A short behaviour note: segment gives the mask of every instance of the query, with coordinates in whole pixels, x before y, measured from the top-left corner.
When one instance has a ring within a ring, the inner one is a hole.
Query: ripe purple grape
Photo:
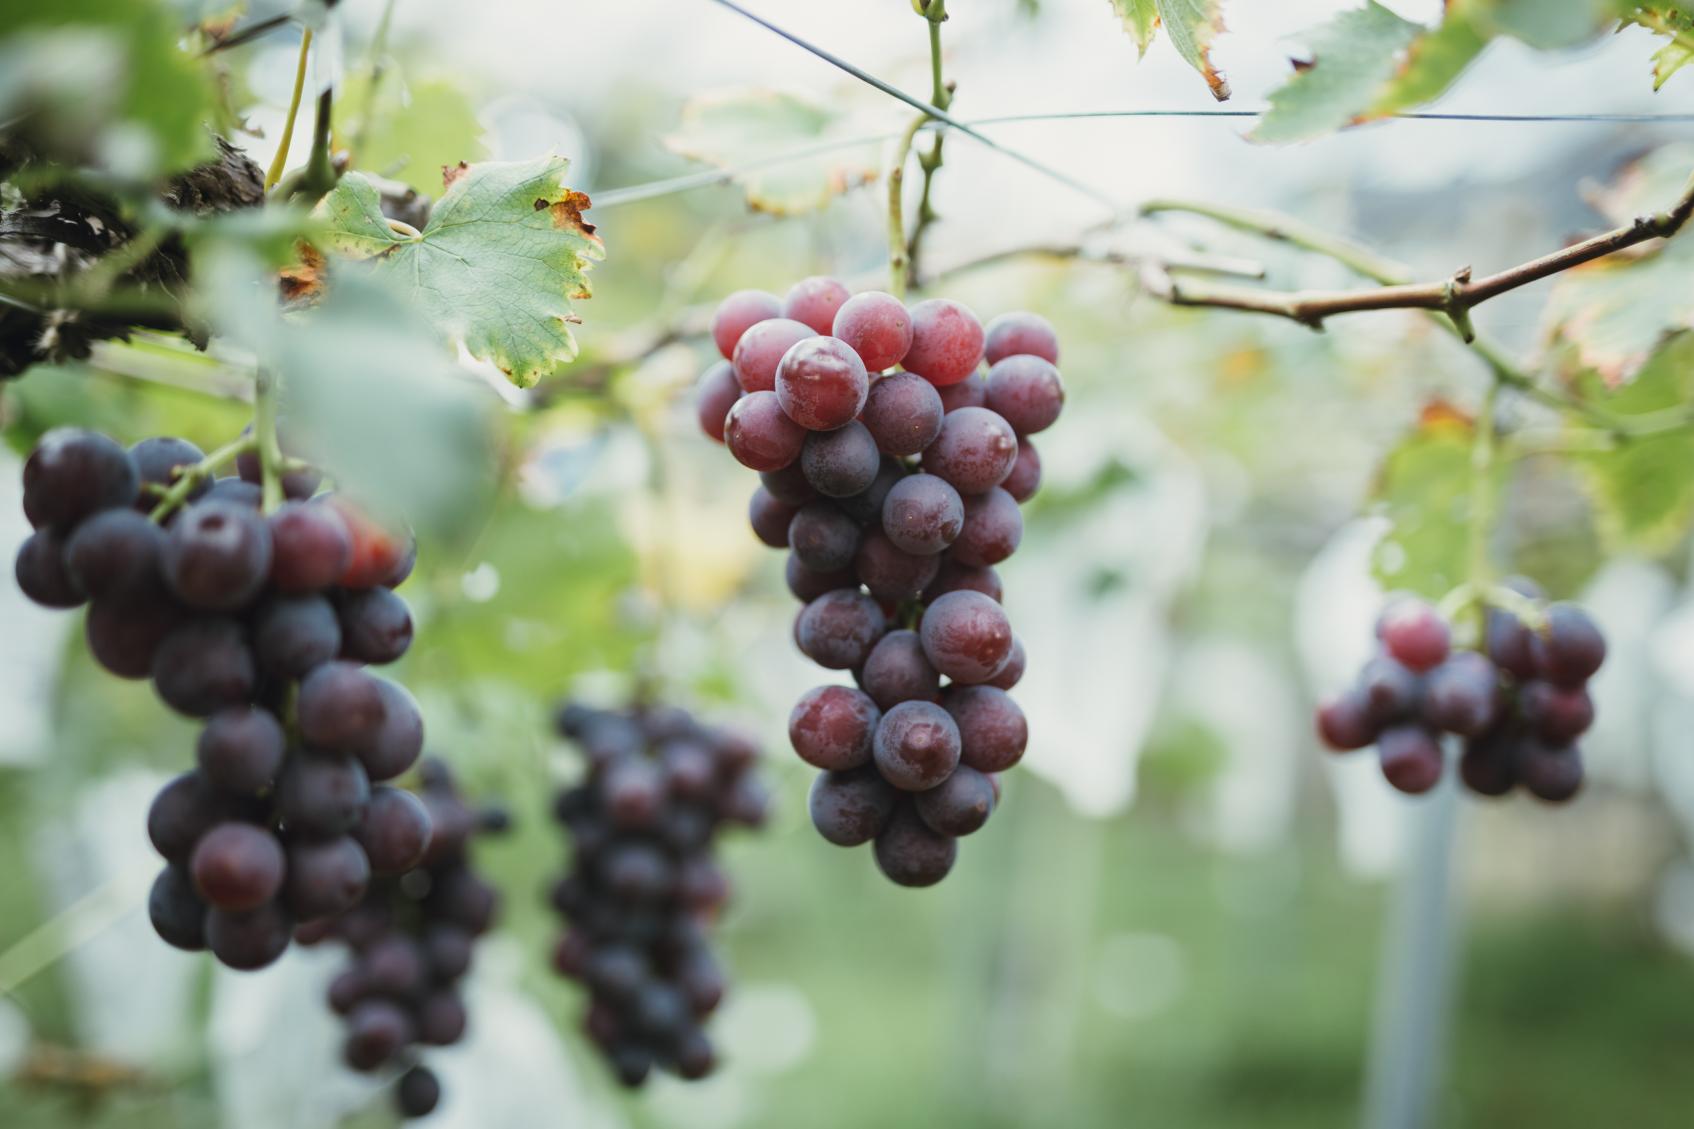
[[[133,509],[109,509],[95,515],[79,525],[64,544],[64,566],[80,591],[90,597],[101,598],[149,587],[157,579],[166,535],[158,525]]]
[[[983,356],[984,332],[980,322],[970,310],[961,304],[947,299],[927,299],[910,307],[913,343],[901,362],[906,370],[917,373],[939,387],[953,384],[965,379],[975,372]]]
[[[784,413],[775,393],[771,391],[757,391],[744,396],[732,406],[725,423],[725,442],[731,453],[742,465],[760,472],[776,471],[788,466],[799,457],[807,432]]]
[[[959,727],[946,710],[931,702],[909,701],[898,704],[884,714],[875,732],[873,755],[876,768],[885,781],[904,791],[921,791],[941,785],[960,763],[961,737]]]
[[[1393,727],[1383,732],[1378,742],[1378,754],[1384,775],[1393,787],[1408,794],[1418,794],[1429,791],[1438,783],[1443,767],[1442,751],[1438,737],[1426,728],[1413,725]]]
[[[337,916],[357,906],[369,887],[372,869],[367,856],[357,841],[347,836],[291,844],[287,853],[287,878],[283,900],[295,920],[308,921]]]
[[[420,864],[429,845],[432,823],[427,806],[410,791],[383,785],[372,788],[364,816],[354,833],[367,858],[372,873],[379,876],[389,876],[401,874]]]
[[[951,869],[957,857],[956,839],[935,832],[923,822],[909,801],[898,806],[875,841],[874,854],[879,869],[894,883],[908,887],[927,887],[941,881]]]
[[[759,477],[761,484],[773,498],[796,507],[803,505],[816,497],[817,493],[806,480],[802,467],[796,462],[774,471],[760,472]]]
[[[340,601],[338,610],[342,639],[342,656],[355,661],[380,665],[395,662],[409,650],[414,631],[411,613],[405,600],[384,586],[345,594]]]
[[[786,548],[789,544],[789,526],[801,507],[780,501],[773,497],[765,487],[760,486],[750,498],[748,512],[750,527],[761,542],[772,548]]]
[[[188,951],[198,951],[205,948],[205,920],[207,908],[193,888],[192,881],[183,868],[172,865],[162,869],[150,890],[148,905],[149,919],[159,937],[174,947]]]
[[[895,485],[907,476],[907,470],[894,459],[883,459],[876,476],[864,491],[836,500],[839,507],[861,526],[880,523],[886,498]]]
[[[775,390],[784,412],[799,425],[813,431],[830,431],[852,422],[864,407],[868,396],[869,378],[863,361],[846,342],[828,336],[809,336],[790,347],[781,358],[775,376]]]
[[[248,911],[228,911],[214,907],[208,910],[205,922],[205,937],[207,946],[219,961],[230,968],[242,971],[253,971],[272,964],[286,949],[291,938],[292,922],[279,903],[269,902]]]
[[[901,362],[912,345],[913,330],[910,312],[898,299],[884,292],[868,291],[851,297],[837,311],[832,328],[832,335],[846,342],[861,358],[868,372],[881,372]]]
[[[807,568],[822,573],[846,568],[852,564],[860,539],[860,529],[852,519],[831,502],[821,499],[801,507],[795,514],[788,528],[787,543],[794,555]]]
[[[1539,672],[1549,681],[1561,687],[1578,687],[1598,671],[1604,660],[1606,649],[1604,637],[1592,620],[1582,609],[1570,603],[1554,603],[1547,608],[1547,624],[1545,634],[1536,639],[1535,653]]]
[[[131,505],[141,485],[138,470],[128,451],[106,436],[79,428],[60,427],[43,434],[27,460],[23,472],[23,511],[33,527],[68,529],[101,510]]]
[[[743,393],[729,361],[718,361],[708,368],[699,380],[695,395],[697,420],[703,433],[712,441],[722,444],[724,440],[724,425],[730,409]]]
[[[805,479],[820,495],[832,498],[852,497],[868,489],[876,479],[883,463],[876,444],[865,424],[850,420],[844,427],[830,431],[815,431],[808,435],[803,446],[799,464]]]
[[[861,418],[882,453],[898,457],[919,455],[935,440],[941,428],[944,412],[941,395],[933,385],[914,373],[897,372],[881,378],[870,386]]]
[[[365,812],[370,796],[369,779],[357,760],[338,754],[297,749],[291,752],[276,787],[275,808],[289,835],[325,839],[347,834],[357,827]]]
[[[1039,453],[1033,444],[1026,438],[1020,437],[1018,441],[1018,454],[1011,471],[1001,485],[1019,504],[1030,500],[1039,489],[1042,474]]]
[[[983,773],[998,773],[1015,766],[1022,758],[1028,742],[1027,720],[1016,703],[1004,690],[986,685],[953,686],[943,695],[942,704],[957,724],[961,741],[961,763]]]
[[[933,474],[913,474],[905,477],[892,485],[885,499],[882,512],[882,528],[894,545],[906,552],[916,555],[933,555],[942,552],[956,540],[964,522],[964,505],[959,493],[950,483]]]
[[[261,671],[278,678],[300,679],[317,667],[337,657],[343,646],[343,635],[336,609],[327,598],[317,595],[277,595],[260,604],[253,618],[253,649]]]
[[[814,779],[808,798],[808,809],[814,826],[825,840],[838,846],[851,847],[872,841],[886,826],[901,796],[871,766],[849,772],[821,772]]]
[[[44,607],[66,609],[81,606],[87,598],[66,566],[65,541],[57,530],[49,527],[38,530],[25,540],[16,558],[15,577],[20,589],[32,601]]]
[[[870,763],[873,741],[882,713],[867,694],[846,686],[829,685],[815,688],[801,697],[789,716],[788,729],[791,745],[802,760],[817,768],[834,771],[846,771]]]
[[[1010,425],[999,415],[986,408],[967,407],[948,413],[938,436],[922,457],[924,470],[949,482],[963,495],[982,493],[1002,483],[1010,474],[1018,455],[1017,438]]]
[[[1008,357],[992,365],[987,374],[987,407],[1003,417],[1019,435],[1027,435],[1042,431],[1053,424],[1060,414],[1064,403],[1064,390],[1057,368],[1040,357],[1020,354]]]
[[[276,716],[266,709],[241,705],[220,710],[209,718],[197,741],[197,761],[205,780],[219,789],[240,794],[257,795],[272,785],[283,764],[286,748],[286,734]]]
[[[799,558],[790,553],[785,568],[786,580],[791,593],[803,603],[808,603],[829,592],[839,589],[858,590],[859,584],[855,571],[850,567],[824,572],[819,572],[806,568]]]
[[[966,684],[981,683],[994,676],[1011,656],[1012,640],[1010,624],[1001,606],[986,595],[972,591],[954,591],[939,597],[925,611],[920,627],[920,634],[926,655],[939,672],[957,682]]]
[[[775,390],[780,362],[793,346],[816,336],[810,327],[801,322],[783,318],[774,318],[757,323],[746,331],[735,347],[732,365],[739,385],[745,393]]]
[[[797,645],[813,661],[829,669],[851,669],[861,666],[873,646],[886,631],[886,619],[881,609],[872,598],[855,590],[837,590],[826,593],[804,607],[797,618],[795,634]]]
[[[964,498],[964,520],[958,536],[950,548],[950,556],[963,566],[984,567],[999,563],[1012,555],[1020,544],[1023,531],[1023,519],[1017,503],[1006,490],[996,487],[986,492]]]
[[[934,579],[940,569],[940,558],[934,555],[917,555],[901,550],[880,528],[871,528],[859,543],[853,562],[854,571],[874,599],[892,604],[917,598]]]
[[[257,593],[270,573],[273,552],[270,529],[262,515],[248,508],[227,502],[208,500],[194,504],[179,514],[166,537],[161,563],[164,577],[175,594],[190,606],[213,611],[230,611],[247,604]]]
[[[916,794],[913,804],[918,815],[931,830],[943,835],[958,837],[973,833],[986,824],[996,802],[994,786],[988,776],[968,766],[961,765],[938,787]]]
[[[985,328],[984,352],[987,361],[991,366],[1010,356],[1024,354],[1036,356],[1056,365],[1058,361],[1059,349],[1056,332],[1050,322],[1040,315],[1024,310],[999,315],[990,321]]]
[[[1318,709],[1316,719],[1318,735],[1329,748],[1336,751],[1349,751],[1364,748],[1376,742],[1381,728],[1371,718],[1368,697],[1363,693],[1355,689],[1327,699]]]
[[[1524,720],[1539,739],[1554,745],[1567,745],[1587,731],[1594,721],[1595,713],[1593,701],[1586,689],[1580,686],[1563,687],[1537,680],[1524,684],[1519,692],[1518,707]]]
[[[1499,671],[1487,658],[1475,651],[1463,651],[1452,655],[1428,675],[1423,689],[1422,714],[1424,721],[1435,728],[1462,736],[1476,736],[1488,730],[1496,721],[1500,706]]]
[[[864,691],[879,708],[886,710],[906,701],[938,701],[940,696],[940,676],[924,654],[919,636],[914,631],[902,629],[889,632],[878,641],[865,661],[860,677]]]
[[[1009,692],[1021,680],[1026,668],[1026,653],[1021,640],[1014,633],[1012,653],[1001,670],[983,684]]]
[[[987,385],[985,377],[974,373],[964,380],[937,390],[942,402],[944,413],[950,413],[963,407],[987,407]]]
[[[924,593],[925,600],[931,602],[949,592],[966,590],[980,592],[996,602],[1003,602],[1003,585],[996,571],[991,567],[964,566],[949,556],[942,557],[942,566],[935,579]]]
[[[781,317],[782,302],[773,294],[756,290],[743,290],[732,293],[724,298],[715,311],[712,322],[711,331],[716,348],[726,360],[733,357],[737,345],[748,329],[763,321]]]
[[[189,620],[170,632],[157,647],[151,671],[155,691],[171,707],[191,717],[206,717],[224,707],[249,703],[257,684],[257,668],[243,629],[237,621],[223,616]]]
[[[361,667],[349,662],[337,661],[320,664],[309,672],[300,684],[296,706],[300,734],[307,743],[321,750],[351,751],[372,738],[384,719],[385,707],[379,680]]]
[[[1514,767],[1519,782],[1535,797],[1549,803],[1564,803],[1575,797],[1583,784],[1584,772],[1581,758],[1575,747],[1554,745],[1531,738],[1524,738],[1517,748]]]
[[[271,580],[279,590],[289,593],[310,592],[328,588],[339,581],[350,565],[353,550],[352,539],[347,523],[336,508],[323,502],[289,501],[280,506],[268,518],[272,543]]]
[[[285,872],[285,855],[275,836],[267,829],[240,822],[228,822],[213,826],[200,839],[192,852],[189,868],[197,893],[209,906],[229,911],[252,910],[270,901],[281,888]]]
[[[824,276],[813,276],[801,280],[793,285],[784,297],[780,316],[805,323],[817,333],[826,336],[831,334],[838,311],[850,298],[850,290],[838,280]]]

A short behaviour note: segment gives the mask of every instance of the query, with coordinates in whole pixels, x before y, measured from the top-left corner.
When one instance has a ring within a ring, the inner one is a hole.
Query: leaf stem
[[[264,184],[265,191],[269,192],[280,180],[285,170],[306,80],[308,56],[314,33],[309,27],[304,29],[299,51],[296,73],[291,98],[277,151],[267,172]]]
[[[904,167],[910,154],[916,134],[928,119],[921,116],[914,119],[896,146],[887,176],[888,203],[887,210],[890,268],[890,292],[896,297],[904,299],[911,283],[910,261],[904,219],[903,195],[904,181]]]
[[[151,520],[161,524],[188,500],[196,486],[241,455],[256,449],[256,437],[248,433],[239,437],[209,453],[198,463],[184,470],[176,482],[163,492],[158,503],[149,514]]]
[[[256,374],[254,399],[255,413],[253,438],[261,469],[261,483],[264,510],[268,513],[274,511],[284,500],[282,481],[285,460],[280,447],[277,419],[278,386],[275,374],[261,366]]]
[[[1494,471],[1497,435],[1496,412],[1500,382],[1491,380],[1486,389],[1476,419],[1470,466],[1470,493],[1467,520],[1467,581],[1476,592],[1485,592],[1492,582],[1492,567],[1489,550],[1489,539],[1494,517]],[[1486,624],[1486,607],[1479,602],[1476,625],[1479,646],[1485,638]]]

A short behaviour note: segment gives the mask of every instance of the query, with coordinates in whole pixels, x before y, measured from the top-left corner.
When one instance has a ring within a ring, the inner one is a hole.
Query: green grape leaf
[[[1440,26],[1417,37],[1407,49],[1392,77],[1380,88],[1375,101],[1363,118],[1370,119],[1384,117],[1427,103],[1443,94],[1489,43],[1489,35],[1473,21],[1451,11]]]
[[[1560,274],[1550,291],[1545,317],[1551,342],[1572,349],[1579,364],[1614,388],[1629,382],[1669,335],[1694,327],[1694,292],[1686,283],[1694,269],[1694,242],[1685,231],[1676,238],[1626,254],[1611,256]],[[1694,145],[1673,145],[1660,148],[1628,166],[1612,184],[1591,194],[1591,203],[1612,222],[1625,225],[1635,217],[1669,207],[1680,194],[1694,164]]]
[[[327,227],[323,239],[329,250],[357,259],[374,259],[378,270],[396,279],[428,320],[477,358],[493,362],[519,387],[529,387],[558,364],[574,359],[578,347],[569,326],[579,321],[570,301],[591,296],[587,270],[604,256],[602,242],[581,214],[589,205],[588,197],[563,185],[566,159],[550,156],[519,162],[488,162],[458,168],[421,234],[393,230],[381,211],[379,193],[366,177],[350,172],[318,206],[317,216]]]
[[[180,171],[212,157],[212,138],[205,125],[216,114],[214,89],[208,70],[179,47],[176,17],[154,0],[54,0],[50,3],[9,2],[0,5],[0,121],[11,121],[45,152],[70,161],[90,161],[138,180]]]
[[[1164,27],[1173,46],[1181,57],[1204,78],[1215,99],[1225,101],[1232,94],[1226,78],[1212,63],[1210,53],[1213,42],[1224,29],[1221,0],[1111,0],[1113,8],[1136,43],[1140,55],[1144,57],[1160,26]]]
[[[1626,18],[1626,22],[1640,25],[1669,41],[1652,56],[1654,89],[1658,90],[1676,73],[1694,58],[1694,9],[1683,3],[1657,3],[1639,5]]]
[[[1614,449],[1582,456],[1582,470],[1595,506],[1601,534],[1612,551],[1667,552],[1684,538],[1694,521],[1694,430],[1683,428],[1632,439]],[[1694,398],[1694,334],[1683,333],[1671,339],[1652,356],[1629,386],[1607,395],[1603,389],[1594,390],[1596,401],[1622,420],[1658,411],[1686,410]]]
[[[778,215],[795,215],[819,210],[849,190],[875,181],[878,175],[878,153],[876,143],[849,144],[862,130],[842,112],[791,94],[765,90],[738,90],[697,97],[684,106],[678,130],[663,140],[667,148],[679,154],[729,172],[745,194],[750,208]],[[773,158],[784,158],[811,149],[811,156],[772,163]]]
[[[1409,591],[1437,599],[1466,579],[1468,558],[1467,520],[1472,490],[1471,453],[1475,426],[1472,420],[1448,406],[1439,403],[1426,408],[1416,429],[1389,453],[1379,473],[1374,493],[1374,511],[1388,519],[1389,529],[1373,553],[1372,571],[1384,588]]]
[[[1261,117],[1251,136],[1261,142],[1278,143],[1306,140],[1330,133],[1360,119],[1375,103],[1382,88],[1394,75],[1404,53],[1425,29],[1421,25],[1403,19],[1374,1],[1370,0],[1364,8],[1344,12],[1311,34],[1311,61],[1296,65],[1296,72],[1287,83],[1269,96],[1270,107]]]
[[[358,123],[343,140],[351,151],[356,167],[375,175],[395,179],[432,198],[442,194],[444,172],[462,162],[475,163],[486,158],[488,151],[475,107],[468,95],[450,79],[433,77],[402,83],[393,76],[379,86],[373,103],[368,73],[347,80],[337,102],[355,109]]]

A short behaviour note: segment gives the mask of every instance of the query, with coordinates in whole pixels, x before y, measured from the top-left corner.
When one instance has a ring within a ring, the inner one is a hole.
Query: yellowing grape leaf
[[[739,90],[710,94],[693,99],[684,107],[678,130],[663,141],[671,151],[727,171],[744,192],[750,208],[783,216],[819,210],[848,190],[874,181],[878,175],[878,151],[875,142],[853,142],[864,131],[841,112],[791,94],[765,90]]]
[[[1424,29],[1421,25],[1403,19],[1374,1],[1370,0],[1364,8],[1344,12],[1311,34],[1311,60],[1298,66],[1288,82],[1269,96],[1270,108],[1262,115],[1251,136],[1257,141],[1277,143],[1310,139],[1335,131],[1359,119],[1371,109],[1383,87],[1394,75],[1402,55]]]
[[[1596,507],[1601,532],[1612,551],[1666,552],[1685,538],[1694,520],[1694,430],[1682,428],[1632,439],[1611,450],[1583,456],[1584,477]],[[1682,333],[1659,349],[1627,388],[1608,393],[1594,388],[1594,400],[1624,421],[1657,412],[1687,410],[1694,401],[1694,334]]]
[[[1163,26],[1179,55],[1204,78],[1214,97],[1220,101],[1227,100],[1231,93],[1226,77],[1212,64],[1210,53],[1214,39],[1225,29],[1222,13],[1222,0],[1111,0],[1112,6],[1137,44],[1139,55],[1144,56],[1155,37],[1159,27]]]
[[[1467,521],[1471,497],[1471,454],[1475,423],[1451,406],[1437,403],[1426,409],[1416,429],[1387,455],[1374,490],[1374,511],[1387,518],[1391,526],[1373,553],[1372,572],[1386,589],[1413,591],[1430,598],[1441,597],[1466,579],[1468,556]],[[1499,490],[1497,478],[1489,488]]]
[[[570,301],[591,297],[587,270],[604,256],[602,242],[582,216],[590,200],[561,182],[568,163],[563,157],[549,156],[521,162],[487,162],[456,169],[422,233],[395,230],[381,212],[378,190],[363,176],[350,172],[319,205],[316,214],[329,230],[323,238],[329,249],[355,259],[374,259],[378,270],[395,277],[432,324],[477,357],[494,363],[519,387],[528,387],[559,363],[574,359],[578,350],[570,326],[580,321]]]
[[[1419,36],[1410,44],[1394,73],[1380,89],[1375,101],[1361,117],[1366,120],[1384,117],[1422,105],[1441,95],[1488,44],[1490,36],[1474,22],[1450,10],[1440,26]]]

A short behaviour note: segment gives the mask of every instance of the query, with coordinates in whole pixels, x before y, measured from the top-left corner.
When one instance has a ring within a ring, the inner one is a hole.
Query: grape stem
[[[904,170],[913,149],[917,135],[935,116],[924,112],[914,119],[898,140],[887,176],[891,291],[897,297],[904,299],[909,289],[916,284],[916,269],[924,233],[937,217],[930,200],[934,174],[942,165],[944,133],[938,130],[934,133],[929,152],[918,154],[923,180],[916,218],[908,239],[904,216]],[[951,103],[954,87],[943,78],[940,26],[947,18],[944,0],[912,0],[914,10],[927,22],[932,80],[931,104],[937,110],[946,111]]]
[[[283,501],[282,478],[285,460],[281,450],[277,424],[277,379],[273,373],[261,366],[255,376],[255,417],[253,437],[260,464],[263,507],[266,512],[274,511]]]
[[[292,93],[277,151],[267,172],[263,189],[268,193],[279,182],[285,170],[305,84],[309,51],[313,38],[313,31],[309,27],[304,29],[300,46]]]
[[[158,503],[150,513],[150,519],[161,524],[185,503],[198,484],[211,477],[239,456],[256,449],[256,436],[243,435],[214,450],[198,463],[183,470],[177,480],[163,492]]]

